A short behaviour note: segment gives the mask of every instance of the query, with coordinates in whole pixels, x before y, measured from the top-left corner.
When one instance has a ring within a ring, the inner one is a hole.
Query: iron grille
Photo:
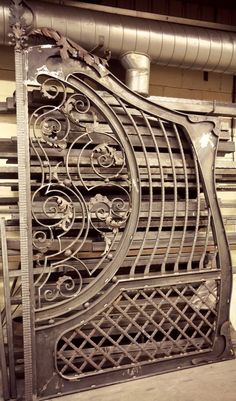
[[[142,364],[153,363],[166,358],[175,358],[179,356],[193,355],[200,352],[211,351],[215,338],[215,318],[217,314],[217,285],[215,281],[204,282],[146,289],[122,291],[117,298],[98,315],[86,323],[64,334],[57,343],[56,359],[56,365],[59,373],[63,378],[70,379],[80,378],[89,375],[122,369],[132,369],[135,364],[137,370]]]
[[[35,95],[31,88],[36,87],[36,101],[30,104],[30,124],[25,124],[21,116],[28,116],[18,108],[21,132],[18,138],[19,176],[26,179],[20,183],[21,247],[22,259],[21,271],[23,300],[22,304],[25,365],[25,399],[30,401],[35,391],[40,399],[129,379],[232,357],[228,318],[231,283],[231,264],[227,241],[216,195],[214,169],[219,136],[216,118],[182,114],[165,108],[131,92],[108,71],[106,61],[88,52],[52,30],[40,29],[36,32],[55,40],[58,45],[34,46],[26,51],[17,53],[19,78],[24,94],[18,100],[22,107],[26,104],[26,89],[30,97]]]

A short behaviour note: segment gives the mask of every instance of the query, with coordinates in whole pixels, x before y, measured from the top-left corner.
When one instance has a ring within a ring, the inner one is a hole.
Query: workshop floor
[[[51,399],[50,401],[236,401],[236,359],[232,360],[174,372],[128,382],[92,390]],[[0,401],[4,401],[3,400],[0,393]],[[1,383],[0,385],[0,391],[1,393]]]
[[[53,398],[54,401],[236,401],[236,359],[228,361],[202,366],[152,377],[93,390],[66,396],[59,398]]]

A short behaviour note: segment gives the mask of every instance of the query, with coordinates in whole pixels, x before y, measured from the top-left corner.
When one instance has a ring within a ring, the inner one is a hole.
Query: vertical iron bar
[[[166,263],[168,259],[170,250],[171,250],[172,244],[173,239],[175,231],[177,214],[177,205],[178,201],[177,197],[177,181],[175,165],[173,154],[168,137],[163,121],[159,118],[158,117],[158,121],[165,138],[167,145],[169,155],[171,164],[173,178],[174,190],[174,204],[173,219],[173,223],[171,229],[170,235],[166,252],[165,256],[164,256],[161,268],[161,272],[165,274],[165,269]]]
[[[200,219],[200,183],[199,170],[197,156],[194,149],[192,149],[193,151],[193,158],[195,171],[196,179],[197,199],[197,208],[196,223],[194,233],[194,237],[191,249],[191,252],[188,263],[187,268],[188,271],[192,269],[192,262],[196,245],[198,235]]]
[[[149,121],[147,116],[142,110],[142,115],[149,132],[151,135],[155,148],[159,165],[161,181],[161,212],[160,221],[154,246],[149,260],[145,268],[145,270],[144,274],[148,274],[146,273],[149,272],[150,267],[152,264],[156,251],[157,247],[158,247],[164,221],[165,209],[165,182],[163,169],[159,148],[156,139]]]
[[[2,314],[0,309],[0,360],[1,376],[2,388],[3,398],[4,400],[8,400],[10,399],[9,386],[8,375],[7,370],[6,353],[5,355],[4,338],[3,331],[2,318]]]
[[[211,210],[212,209],[208,208],[208,221],[206,229],[206,234],[205,239],[204,250],[201,257],[199,264],[199,268],[202,269],[204,268],[204,262],[207,250],[208,243],[209,239],[209,237],[211,226]]]
[[[24,51],[15,49],[16,90],[17,130],[17,145],[18,167],[19,195],[20,244],[21,262],[22,290],[23,335],[24,364],[25,386],[25,401],[32,401],[35,397],[35,353],[34,312],[34,297],[33,274],[32,251],[32,232],[31,209],[30,165],[29,146],[28,112],[27,89],[25,82],[26,60],[26,55]]]
[[[186,236],[187,226],[188,222],[189,204],[189,197],[188,176],[187,169],[184,151],[181,141],[178,129],[176,124],[173,123],[174,130],[175,132],[179,147],[182,160],[183,164],[184,175],[185,185],[185,211],[184,224],[183,228],[181,241],[178,254],[177,257],[174,268],[174,271],[177,272],[178,270],[180,258],[182,254],[183,249]]]
[[[13,335],[12,319],[11,308],[10,285],[8,263],[7,243],[6,234],[5,219],[1,217],[0,222],[1,245],[2,253],[3,276],[4,290],[5,303],[6,319],[6,327],[7,335],[8,353],[9,373],[10,389],[11,397],[16,399],[16,389],[15,366],[14,356]]]
[[[150,227],[152,215],[153,199],[152,181],[151,170],[150,162],[149,161],[147,152],[142,136],[139,131],[137,124],[136,124],[134,119],[128,109],[125,105],[121,100],[122,99],[118,99],[118,101],[131,122],[138,137],[141,145],[145,160],[146,164],[145,168],[146,168],[148,173],[149,191],[149,202],[148,215],[146,228],[143,236],[143,240],[141,245],[134,262],[130,271],[130,277],[134,278],[135,274],[135,269],[138,262],[145,246],[147,237]],[[141,197],[142,197],[141,179],[140,181]]]

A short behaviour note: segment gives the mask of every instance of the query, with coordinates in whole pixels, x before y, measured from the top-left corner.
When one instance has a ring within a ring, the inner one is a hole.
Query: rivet
[[[71,180],[67,178],[68,179],[65,179],[63,183],[64,183],[65,186],[70,186],[71,184]]]
[[[89,304],[91,303],[88,302],[84,303],[84,308],[86,308],[86,309],[91,305]]]
[[[72,253],[71,249],[67,249],[64,253],[65,256],[70,256]]]

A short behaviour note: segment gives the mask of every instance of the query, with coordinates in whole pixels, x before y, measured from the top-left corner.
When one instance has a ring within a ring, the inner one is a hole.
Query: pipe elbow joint
[[[148,96],[149,92],[150,68],[150,57],[145,54],[133,52],[129,52],[122,55],[120,59],[122,64],[126,71],[126,84],[131,90],[140,94],[144,96]]]

